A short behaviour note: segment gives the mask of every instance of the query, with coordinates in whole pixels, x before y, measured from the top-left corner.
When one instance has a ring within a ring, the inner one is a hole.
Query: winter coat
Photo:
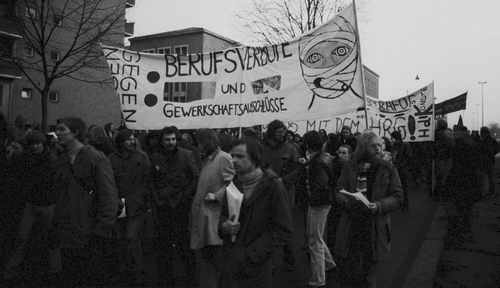
[[[225,184],[231,182],[235,173],[231,156],[225,152],[220,150],[207,159],[206,159],[202,169],[200,175],[195,196],[191,207],[190,244],[191,249],[200,249],[207,246],[218,245],[222,245],[222,240],[219,236],[218,229],[222,204],[222,198],[225,192]],[[206,202],[204,199],[208,193],[213,193],[218,195],[219,202]]]
[[[231,243],[229,235],[223,235],[224,243],[228,245],[229,255],[227,263],[235,285],[233,287],[270,287],[262,283],[270,283],[272,265],[271,264],[272,252],[282,248],[291,238],[293,229],[292,224],[292,217],[285,196],[286,192],[282,183],[274,172],[267,170],[255,187],[251,195],[243,200],[239,218],[240,228],[234,243]],[[222,210],[221,224],[228,219],[227,205]],[[235,185],[239,186],[236,178]],[[262,286],[256,284],[263,284]]]
[[[58,162],[55,178],[56,190],[58,194],[55,211],[54,222],[55,227],[61,247],[76,248],[81,248],[88,244],[89,236],[95,235],[107,238],[112,237],[112,230],[117,218],[119,201],[112,168],[108,159],[103,153],[96,150],[91,145],[86,145],[77,153],[73,165],[66,154]]]
[[[192,152],[186,149],[177,146],[174,151],[171,152],[161,149],[151,155],[153,194],[155,200],[159,206],[166,204],[173,208],[177,207],[182,202],[187,201],[191,201],[195,190],[199,174],[199,170],[196,165]]]
[[[480,154],[478,151],[478,145],[470,137],[466,136],[465,138],[456,139],[454,147],[452,151],[452,167],[447,181],[450,188],[450,192],[456,201],[465,201],[470,203],[479,198],[479,177],[478,173],[481,165],[481,159]]]
[[[149,185],[151,167],[150,162],[146,154],[138,151],[132,151],[126,154],[115,152],[109,156],[118,190],[119,197],[125,199],[126,214],[128,218],[145,213],[151,200],[151,191]]]
[[[316,206],[329,205],[333,202],[334,198],[333,190],[335,183],[333,172],[333,157],[327,153],[317,153],[307,164],[302,166],[299,173],[300,180],[297,185],[297,191],[305,194],[307,202],[310,206]]]
[[[54,204],[56,201],[56,195],[54,187],[55,164],[56,158],[48,152],[44,152],[40,155],[30,154],[26,154],[23,158],[23,167],[21,179],[22,193],[26,198],[26,202],[39,206],[48,206]]]
[[[371,249],[375,261],[386,252],[390,251],[391,243],[391,224],[389,212],[398,210],[402,202],[403,193],[401,184],[398,173],[395,167],[390,163],[381,159],[374,159],[369,174],[368,183],[369,195],[372,195],[370,201],[378,204],[379,210],[375,215],[371,216],[371,225],[368,229],[371,233],[369,239],[372,239]],[[350,225],[351,221],[350,213],[357,213],[354,207],[358,205],[363,205],[341,193],[337,192],[336,197],[337,204],[344,210],[339,221],[336,239],[335,250],[336,254],[346,258],[349,253],[349,241],[354,240],[350,238],[351,229]],[[347,162],[344,167],[337,183],[337,191],[341,189],[351,192],[355,192],[357,183],[357,170],[356,164],[352,162]]]

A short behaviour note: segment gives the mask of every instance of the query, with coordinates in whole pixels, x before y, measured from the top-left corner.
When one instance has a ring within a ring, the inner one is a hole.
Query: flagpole
[[[356,1],[354,0],[353,1],[354,19],[355,21],[357,33],[357,39],[358,43],[357,47],[360,64],[361,69],[362,91],[364,109],[365,117],[365,121],[366,129],[368,129],[368,119],[367,104],[367,100],[365,88],[365,80],[363,63],[361,53],[361,46],[360,33],[357,16]]]

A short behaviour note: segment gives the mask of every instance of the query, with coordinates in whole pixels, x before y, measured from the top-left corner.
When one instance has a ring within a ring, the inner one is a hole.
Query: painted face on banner
[[[313,93],[313,98],[309,107],[311,107],[315,96],[326,99],[334,99],[339,97],[351,89],[358,65],[358,43],[353,26],[344,17],[338,17],[334,25],[336,29],[325,32],[321,32],[313,33],[304,37],[299,44],[300,60],[304,80],[309,88]]]

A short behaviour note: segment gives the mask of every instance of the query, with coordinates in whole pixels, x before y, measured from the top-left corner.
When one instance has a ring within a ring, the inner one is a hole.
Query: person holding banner
[[[292,222],[289,208],[286,202],[285,189],[282,183],[274,172],[262,168],[262,147],[257,141],[251,138],[247,138],[236,142],[231,150],[231,154],[236,172],[235,185],[244,194],[239,217],[239,223],[235,223],[229,218],[228,209],[222,209],[222,216],[220,222],[220,232],[228,251],[227,264],[225,287],[232,288],[250,288],[257,287],[268,288],[272,287],[273,279],[272,275],[273,269],[273,251],[281,248],[290,241],[292,233]],[[231,242],[231,236],[236,236],[235,241]]]
[[[368,130],[358,137],[357,146],[351,161],[345,164],[337,183],[336,201],[343,211],[338,224],[335,248],[335,255],[340,257],[338,265],[340,269],[341,281],[353,287],[376,287],[376,263],[390,250],[391,240],[390,213],[400,208],[403,196],[401,184],[397,170],[392,164],[377,157],[383,146],[381,137]],[[357,199],[365,199],[364,203]]]

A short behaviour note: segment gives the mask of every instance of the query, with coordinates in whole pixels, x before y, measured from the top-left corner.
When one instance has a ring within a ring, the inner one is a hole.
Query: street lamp
[[[481,87],[481,95],[482,117],[481,127],[484,127],[484,85],[487,84],[487,81],[479,81],[478,83]]]

